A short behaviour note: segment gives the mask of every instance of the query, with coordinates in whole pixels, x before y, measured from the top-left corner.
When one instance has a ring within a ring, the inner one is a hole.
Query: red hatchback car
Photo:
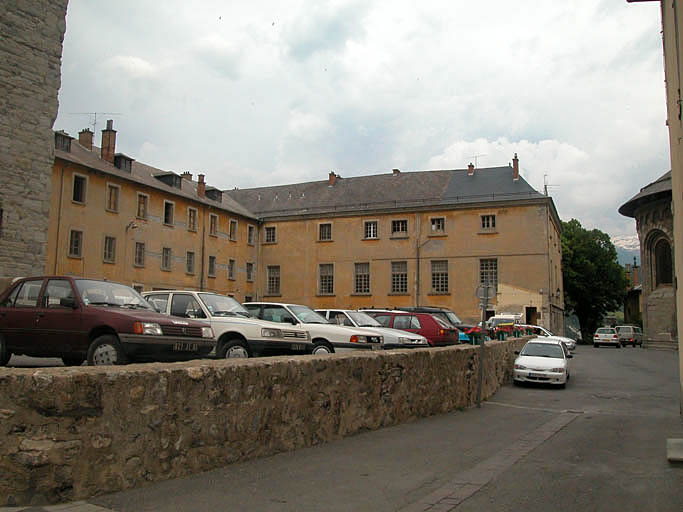
[[[395,310],[363,310],[363,311],[373,317],[385,327],[393,328],[420,334],[426,337],[431,346],[444,346],[453,345],[461,343],[459,339],[459,329],[447,324],[439,318],[427,313],[408,312]]]

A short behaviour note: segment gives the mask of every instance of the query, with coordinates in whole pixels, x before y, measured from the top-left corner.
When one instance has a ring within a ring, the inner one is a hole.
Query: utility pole
[[[476,295],[480,300],[480,307],[482,310],[481,320],[482,324],[482,338],[480,343],[477,393],[476,400],[478,409],[481,407],[481,398],[483,378],[483,371],[485,359],[485,336],[486,314],[488,306],[488,301],[496,295],[497,291],[496,287],[490,284],[491,283],[487,280],[477,288]]]

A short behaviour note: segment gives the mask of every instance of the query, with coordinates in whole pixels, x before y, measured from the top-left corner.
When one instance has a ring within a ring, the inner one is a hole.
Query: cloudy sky
[[[54,127],[75,135],[94,121],[86,112],[114,113],[97,115],[96,141],[107,117],[113,119],[117,135],[117,150],[152,166],[182,172],[205,173],[208,184],[222,188],[241,188],[326,179],[330,169],[346,177],[402,170],[465,168],[475,157],[479,167],[507,165],[517,151],[522,175],[539,191],[546,180],[562,219],[578,218],[585,227],[596,227],[614,236],[635,234],[635,221],[619,216],[616,208],[669,168],[659,2],[629,4],[624,0],[492,0],[484,3],[467,0],[364,0],[212,1],[192,2],[168,0],[162,2],[70,0],[64,44],[59,114]]]

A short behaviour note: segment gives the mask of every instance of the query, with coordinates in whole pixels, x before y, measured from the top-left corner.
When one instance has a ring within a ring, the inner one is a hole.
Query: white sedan
[[[554,384],[564,388],[570,376],[570,369],[569,360],[572,356],[561,341],[544,338],[536,338],[527,342],[521,351],[514,352],[519,356],[515,359],[513,377],[514,383],[529,382]]]

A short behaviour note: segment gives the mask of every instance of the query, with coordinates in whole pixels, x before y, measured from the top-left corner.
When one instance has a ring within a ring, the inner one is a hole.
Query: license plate
[[[173,348],[174,351],[195,351],[195,353],[198,349],[198,344],[196,343],[189,343],[177,342],[179,343],[174,343]]]
[[[529,373],[529,377],[536,378],[545,378],[546,376],[544,374],[536,373]]]
[[[301,344],[292,344],[291,346],[291,350],[296,351],[305,351],[305,345]]]
[[[381,348],[381,344],[375,343],[374,345],[373,343],[371,349],[374,350],[380,350]]]

